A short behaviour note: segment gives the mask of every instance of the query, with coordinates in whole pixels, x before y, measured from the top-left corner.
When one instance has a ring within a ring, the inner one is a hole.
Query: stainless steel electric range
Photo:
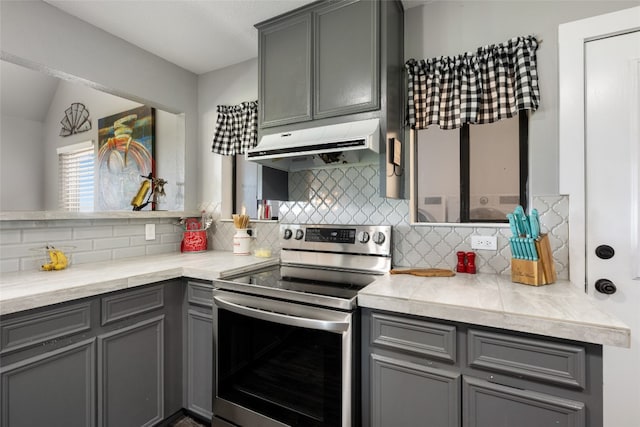
[[[359,359],[357,301],[358,291],[391,268],[391,226],[335,225],[302,225],[282,224],[280,228],[281,264],[272,268],[214,281],[214,317],[215,383],[212,426],[296,426],[315,427],[356,425],[359,416],[358,375],[355,362]]]

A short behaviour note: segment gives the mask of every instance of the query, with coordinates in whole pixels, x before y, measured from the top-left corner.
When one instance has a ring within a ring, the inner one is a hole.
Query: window
[[[528,154],[528,118],[526,110],[516,116],[493,123],[479,125],[465,124],[460,129],[444,130],[434,126],[418,131],[413,178],[416,184],[415,217],[417,222],[449,223],[488,222],[507,222],[506,215],[519,204],[526,208],[527,200]]]
[[[94,210],[94,174],[95,152],[93,141],[88,141],[71,145],[58,148],[58,177],[59,199],[59,208],[66,211],[83,212],[90,212]]]

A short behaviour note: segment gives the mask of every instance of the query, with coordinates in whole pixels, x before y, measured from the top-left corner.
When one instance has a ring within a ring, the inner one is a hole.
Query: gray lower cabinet
[[[0,368],[1,386],[1,427],[66,426],[96,426],[95,383],[95,339],[92,338],[29,357]]]
[[[548,338],[454,322],[362,309],[362,412],[363,426],[404,426],[527,427],[554,426],[579,427],[602,427],[602,346]]]
[[[213,329],[212,306],[212,285],[208,283],[189,281],[187,287],[186,332],[185,370],[186,374],[186,409],[206,419],[212,419],[213,367]]]
[[[570,427],[585,426],[585,403],[562,398],[553,395],[509,387],[470,377],[465,377],[463,381],[463,399],[464,403],[463,426],[468,427],[536,427],[545,426]]]
[[[5,316],[0,321],[2,336],[0,343],[0,427],[43,426],[137,427],[154,425],[182,408],[182,302],[185,288],[181,279],[156,284]]]
[[[98,336],[98,425],[102,427],[151,426],[164,419],[164,316],[159,316]]]
[[[459,425],[459,420],[461,407],[460,398],[460,373],[446,371],[412,363],[399,358],[392,358],[371,354],[371,390],[372,426],[377,427],[393,426],[398,427],[421,425],[429,425],[447,427],[454,427]],[[427,419],[429,424],[424,424]]]

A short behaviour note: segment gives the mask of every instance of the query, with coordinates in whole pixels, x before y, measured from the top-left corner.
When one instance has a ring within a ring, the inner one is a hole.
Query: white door
[[[587,292],[595,298],[602,309],[618,317],[631,328],[631,350],[606,346],[603,350],[604,372],[604,427],[640,427],[640,249],[640,202],[640,134],[638,130],[640,119],[640,30],[632,33],[586,42],[585,47],[585,170],[586,204],[586,268]]]

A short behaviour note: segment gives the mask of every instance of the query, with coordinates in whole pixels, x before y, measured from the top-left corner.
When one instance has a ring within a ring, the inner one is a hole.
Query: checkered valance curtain
[[[258,101],[250,101],[233,106],[217,105],[217,111],[218,115],[213,140],[212,151],[219,154],[226,155],[244,154],[247,150],[257,145],[258,113],[257,111]]]
[[[493,122],[516,115],[519,110],[536,110],[539,104],[539,91],[536,64],[536,53],[538,42],[534,36],[512,38],[507,42],[478,48],[475,53],[467,53],[453,57],[438,57],[427,60],[410,59],[405,65],[408,75],[408,118],[411,128],[424,129],[433,124],[443,129],[456,129],[467,123],[481,124]]]

